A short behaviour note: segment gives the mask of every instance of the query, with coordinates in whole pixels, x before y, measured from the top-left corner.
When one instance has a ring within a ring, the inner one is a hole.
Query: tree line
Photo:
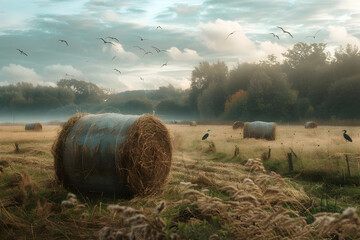
[[[125,114],[134,114],[151,113],[155,111],[159,115],[175,118],[191,118],[250,121],[254,120],[277,121],[281,120],[292,121],[311,118],[324,119],[351,119],[360,117],[360,51],[356,45],[346,45],[335,50],[334,57],[326,50],[326,44],[320,43],[307,44],[303,43],[297,43],[283,54],[284,60],[280,63],[274,55],[269,55],[267,59],[256,63],[241,63],[231,69],[224,62],[220,61],[214,63],[200,62],[191,73],[191,85],[189,89],[183,90],[175,88],[171,85],[154,90],[141,90],[110,94],[93,83],[71,79],[63,79],[57,82],[57,87],[35,86],[26,82],[0,87],[0,112],[49,112],[71,114],[79,111],[92,113],[107,112],[119,112]]]

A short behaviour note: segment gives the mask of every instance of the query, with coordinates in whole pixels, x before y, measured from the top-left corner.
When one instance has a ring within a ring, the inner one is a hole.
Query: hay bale
[[[197,122],[195,121],[190,121],[189,125],[192,126],[197,126]]]
[[[305,123],[305,128],[317,128],[318,124],[317,123],[312,121],[309,121]]]
[[[260,139],[275,140],[276,134],[276,123],[272,122],[268,122],[257,121],[253,122],[247,122],[244,124],[243,137],[244,138],[253,138]]]
[[[233,129],[243,128],[244,126],[244,122],[239,121],[235,121],[233,124]]]
[[[42,131],[42,127],[41,123],[35,122],[37,123],[29,123],[25,125],[25,130],[41,131]]]
[[[172,154],[172,146],[169,132],[164,124],[159,120],[151,115],[134,116],[111,113],[90,115],[73,115],[64,126],[53,146],[52,151],[57,182],[70,190],[77,190],[83,192],[105,193],[122,197],[131,197],[135,195],[148,195],[163,189],[165,185],[170,170]]]

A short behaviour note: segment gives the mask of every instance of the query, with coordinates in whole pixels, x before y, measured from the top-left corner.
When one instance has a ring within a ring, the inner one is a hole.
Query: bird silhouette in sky
[[[167,60],[166,63],[162,64],[162,66],[160,68],[164,66],[167,66],[167,62],[168,64]]]
[[[280,28],[283,32],[288,34],[293,38],[292,34],[289,32],[285,30],[281,27],[278,26],[278,28]]]
[[[108,41],[107,41],[103,38],[98,38],[96,39],[101,39],[102,40],[104,44],[108,44],[106,43],[114,45],[112,42]]]
[[[318,30],[314,35],[310,36],[306,36],[306,38],[311,37],[315,39],[316,35],[322,30]]]
[[[280,41],[279,36],[274,33],[269,33],[273,35],[273,37],[277,37]]]
[[[140,76],[139,75],[140,80],[144,81],[144,79]]]
[[[121,75],[121,71],[116,68],[112,69],[120,73]]]
[[[162,27],[161,26],[157,26],[156,29],[157,30],[158,29],[162,29]]]
[[[133,46],[134,48],[138,48],[140,50],[144,51],[146,54],[146,50],[144,48],[137,46]]]
[[[158,48],[153,46],[150,46],[154,49],[156,49],[154,50],[158,53],[162,51]]]
[[[150,54],[154,54],[150,51],[146,52],[145,52],[143,56],[144,58],[144,56]]]
[[[69,46],[68,42],[65,40],[61,39],[57,41],[65,43],[68,47]]]
[[[139,37],[141,41],[147,40],[149,39],[146,39],[140,36],[136,36]]]
[[[20,54],[27,56],[29,55],[20,49],[16,49],[20,52]]]
[[[113,37],[109,36],[105,38],[110,39],[117,41],[118,42],[120,41],[115,37]]]
[[[227,37],[224,39],[227,40],[230,35],[232,35],[236,32],[238,31],[232,31],[234,32],[229,33]]]
[[[113,61],[116,57],[116,55],[112,57],[112,59]]]

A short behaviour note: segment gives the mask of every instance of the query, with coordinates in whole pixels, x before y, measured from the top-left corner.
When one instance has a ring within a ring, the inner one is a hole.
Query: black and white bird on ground
[[[205,135],[204,133],[204,137],[203,135],[202,140],[204,140],[208,138],[210,134],[210,130],[209,129]]]
[[[21,49],[17,49],[20,53],[21,54],[27,56],[29,55],[27,54],[23,51]]]
[[[278,28],[280,28],[283,32],[288,34],[293,38],[292,34],[289,32],[285,30],[281,27],[278,26]]]
[[[57,41],[65,43],[68,47],[69,46],[68,42],[65,40],[61,39]]]
[[[343,135],[346,141],[352,142],[352,141],[351,137],[347,134],[346,135],[347,130],[342,130],[344,131]]]

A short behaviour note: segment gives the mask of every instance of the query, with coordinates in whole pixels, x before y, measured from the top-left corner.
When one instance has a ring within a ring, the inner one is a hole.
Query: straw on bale
[[[25,125],[25,130],[41,131],[42,131],[42,127],[41,123],[35,122],[37,123],[29,123]]]
[[[122,197],[131,197],[135,195],[148,195],[162,190],[166,183],[171,166],[172,152],[171,138],[165,125],[159,120],[151,115],[134,116],[111,113],[91,115],[73,115],[64,126],[53,146],[52,152],[54,156],[56,178],[58,182],[68,189],[89,192],[112,194]]]
[[[318,126],[318,124],[317,123],[312,121],[309,121],[305,123],[305,128],[317,128]]]
[[[197,122],[195,121],[190,121],[190,124],[188,125],[193,126],[197,126]]]
[[[256,121],[254,122],[247,122],[244,124],[243,137],[244,138],[253,138],[260,139],[258,138],[270,140],[275,140],[276,134],[276,123],[272,122],[268,122]]]
[[[233,129],[243,128],[244,126],[244,122],[240,121],[235,121],[233,124]]]

